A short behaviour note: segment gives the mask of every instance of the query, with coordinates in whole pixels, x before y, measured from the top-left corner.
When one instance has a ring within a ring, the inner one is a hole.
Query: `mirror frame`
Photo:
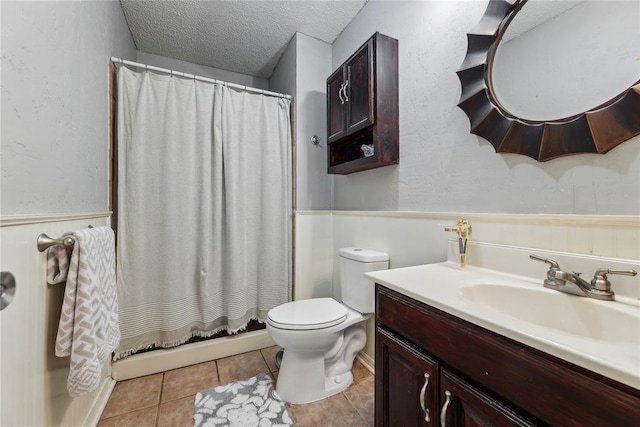
[[[577,115],[548,121],[536,121],[520,118],[508,112],[498,101],[494,93],[491,76],[493,63],[498,46],[507,27],[528,0],[490,0],[483,16],[472,32],[467,34],[468,46],[465,58],[457,74],[463,87],[458,105],[468,116],[471,126],[470,132],[482,137],[491,143],[497,153],[511,153],[525,155],[539,161],[545,161],[561,156],[583,153],[605,153],[621,143],[640,133],[640,80],[605,103]]]

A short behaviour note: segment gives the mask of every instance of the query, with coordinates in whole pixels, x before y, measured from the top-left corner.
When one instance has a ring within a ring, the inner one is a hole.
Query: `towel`
[[[66,282],[69,266],[69,258],[66,247],[63,245],[56,245],[49,247],[47,253],[47,281],[49,285],[54,285]]]
[[[108,227],[97,227],[79,230],[64,235],[74,237],[75,242],[70,260],[63,245],[59,245],[49,248],[47,255],[48,261],[48,283],[61,283],[66,277],[66,285],[54,353],[59,357],[70,356],[70,370],[67,383],[69,394],[74,397],[89,393],[97,388],[100,383],[102,367],[119,343],[120,337],[118,314],[115,267],[115,240],[113,230]]]

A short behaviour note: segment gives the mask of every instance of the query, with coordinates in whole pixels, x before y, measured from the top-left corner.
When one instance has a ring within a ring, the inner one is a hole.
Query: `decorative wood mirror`
[[[490,0],[484,15],[476,27],[468,35],[468,49],[464,62],[457,73],[462,85],[462,94],[458,105],[470,119],[471,132],[488,140],[498,152],[521,154],[542,161],[576,153],[605,153],[619,144],[640,133],[640,37],[638,29],[639,2],[619,2],[624,7],[638,9],[632,14],[606,2],[563,2],[515,0]],[[603,14],[620,13],[631,30],[621,30],[620,17],[608,17],[617,27],[609,32],[596,23],[580,21],[580,13],[602,17],[601,11],[583,11],[591,3],[607,8]],[[553,99],[538,113],[523,112],[520,107],[537,104],[544,94],[559,94],[558,100],[582,100],[582,107],[570,106],[568,112],[551,112],[561,102]],[[504,57],[513,59],[514,65],[496,66],[503,55],[497,51],[521,36],[527,36],[526,44],[514,44],[515,48],[505,49]],[[579,45],[585,49],[571,60],[571,67],[558,65],[549,52],[559,51],[557,58],[564,58]],[[541,81],[550,81],[562,67],[568,71],[568,78],[559,85],[541,88]],[[532,13],[533,19],[522,19],[537,2],[552,7],[555,2],[557,10],[540,14]],[[549,27],[541,28],[550,21],[562,35],[575,36],[572,41],[560,40]],[[544,73],[533,70],[530,77],[523,77],[524,72],[530,70],[537,62],[546,68],[546,77],[538,78]],[[600,46],[610,59],[593,58],[595,46]],[[524,29],[514,30],[515,26],[508,30],[517,16],[524,22]],[[612,32],[626,40],[606,45]],[[598,88],[587,79],[594,77],[603,81]],[[578,28],[586,28],[592,35],[575,34]],[[509,94],[521,97],[514,103],[506,101]],[[571,84],[576,85],[573,93],[566,92]],[[568,19],[575,24],[562,23],[561,17]],[[563,10],[557,9],[558,3],[566,3]],[[582,73],[584,77],[577,76],[576,69]],[[556,15],[549,20],[549,13]]]

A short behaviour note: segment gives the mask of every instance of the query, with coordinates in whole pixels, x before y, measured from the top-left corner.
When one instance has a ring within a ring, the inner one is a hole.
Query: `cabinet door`
[[[400,427],[437,426],[437,412],[438,364],[416,349],[410,344],[381,328],[377,328],[376,337],[376,375],[375,406],[376,426],[380,427],[387,426]]]
[[[346,69],[345,94],[346,92],[346,133],[350,134],[374,124],[375,104],[374,71],[374,39],[372,38],[355,53],[345,65]]]
[[[444,368],[441,370],[440,387],[440,397],[441,407],[439,415],[441,427],[471,427],[494,426],[498,427],[507,426],[534,426],[542,424],[534,424],[496,400],[488,396]]]
[[[327,134],[328,142],[332,142],[340,138],[346,134],[345,100],[344,87],[344,69],[341,67],[332,74],[327,80]]]

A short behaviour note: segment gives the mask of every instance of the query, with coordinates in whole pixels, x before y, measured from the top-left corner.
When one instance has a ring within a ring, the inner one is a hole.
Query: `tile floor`
[[[134,379],[118,382],[103,412],[98,427],[120,427],[137,426],[141,427],[192,426],[194,395],[199,391],[238,380],[250,377],[262,372],[268,372],[276,381],[278,372],[273,359],[279,347],[272,347],[200,364]],[[354,383],[344,392],[314,403],[299,405],[286,404],[296,427],[366,427],[374,425],[374,377],[363,365],[356,361],[353,369]]]

